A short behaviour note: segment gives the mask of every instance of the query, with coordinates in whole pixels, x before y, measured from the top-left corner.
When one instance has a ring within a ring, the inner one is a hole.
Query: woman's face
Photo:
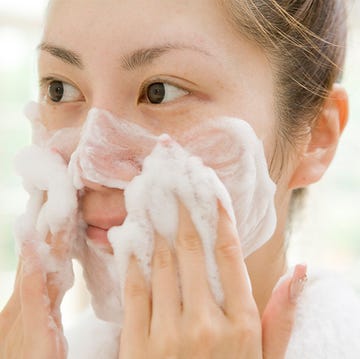
[[[40,96],[42,121],[49,130],[80,126],[85,121],[88,111],[93,107],[106,109],[118,117],[134,122],[156,135],[167,133],[176,139],[181,133],[195,125],[222,116],[232,116],[241,118],[250,124],[264,144],[266,155],[269,163],[274,150],[276,131],[275,103],[276,99],[272,69],[263,51],[234,32],[215,0],[168,1],[164,0],[70,0],[66,1],[52,0],[49,8],[39,58]],[[93,228],[88,235],[101,240],[107,233],[103,230],[123,222],[125,215],[123,192],[87,182],[81,205],[85,221]]]

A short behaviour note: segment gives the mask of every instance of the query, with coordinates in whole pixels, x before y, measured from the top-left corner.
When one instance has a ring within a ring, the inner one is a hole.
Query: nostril
[[[85,189],[85,191],[91,190],[92,191],[99,191],[106,190],[107,188],[101,184],[95,182],[82,178],[82,181],[84,185]]]

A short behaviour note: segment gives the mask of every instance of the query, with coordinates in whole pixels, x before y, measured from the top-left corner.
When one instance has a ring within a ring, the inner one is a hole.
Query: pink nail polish
[[[289,297],[290,301],[294,304],[296,304],[300,296],[303,291],[308,278],[307,277],[307,266],[303,264],[297,264],[295,268],[290,286],[289,291]]]

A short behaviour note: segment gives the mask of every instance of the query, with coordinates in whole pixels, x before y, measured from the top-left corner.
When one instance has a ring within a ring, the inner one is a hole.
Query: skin
[[[168,133],[176,139],[186,128],[218,116],[235,116],[248,121],[264,144],[265,151],[269,164],[275,147],[277,130],[275,73],[263,50],[236,34],[224,19],[224,15],[213,0],[197,0],[177,2],[158,0],[90,1],[72,0],[68,1],[52,1],[48,11],[39,59],[41,118],[49,130],[82,125],[91,107],[106,109],[120,117],[130,119],[156,134]],[[289,296],[290,285],[306,274],[303,268],[286,281],[272,294],[273,286],[287,269],[284,233],[292,190],[319,180],[333,158],[339,138],[347,120],[347,96],[342,88],[334,86],[308,138],[293,152],[277,183],[278,187],[275,200],[278,219],[276,231],[270,241],[244,261],[235,230],[220,207],[216,255],[225,295],[225,311],[221,310],[212,299],[206,280],[203,255],[199,238],[185,209],[180,210],[180,226],[175,253],[171,253],[164,239],[157,237],[153,263],[152,298],[134,259],[130,265],[126,287],[125,322],[121,340],[119,358],[164,358],[172,355],[176,358],[208,357],[213,358],[283,358],[291,331],[296,304]],[[64,356],[64,348],[56,349],[57,332],[49,331],[45,321],[36,321],[29,313],[42,313],[44,319],[52,314],[51,304],[57,293],[38,268],[29,274],[24,273],[22,263],[31,259],[36,262],[36,254],[31,247],[23,251],[13,296],[0,316],[0,337],[8,351],[3,358],[21,357],[26,352],[37,358],[47,358],[57,351],[59,359]],[[123,192],[86,182],[86,189],[81,205],[85,221],[91,225],[99,220],[115,226],[113,213],[125,213]],[[167,82],[178,88],[172,101],[158,105],[147,102],[141,94],[141,84],[148,80]],[[146,64],[127,70],[120,60],[137,50],[170,43],[182,48],[170,49]],[[46,96],[49,83],[48,76],[69,84],[69,102],[53,103]],[[49,46],[65,48],[75,53],[80,60],[76,66],[54,56]],[[177,265],[184,289],[182,306],[174,282]],[[247,287],[245,277],[245,264],[251,278],[253,293]],[[50,305],[40,300],[43,292],[50,297]],[[191,295],[191,288],[197,288],[197,296]],[[55,316],[57,326],[61,334],[61,324]],[[168,338],[159,343],[156,338]],[[49,338],[45,345],[42,338]],[[34,322],[39,324],[35,331]]]

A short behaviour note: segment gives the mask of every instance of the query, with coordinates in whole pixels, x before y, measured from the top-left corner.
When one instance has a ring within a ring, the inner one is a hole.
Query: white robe
[[[360,359],[360,297],[342,280],[334,275],[310,272],[308,281],[297,305],[296,321],[285,359]],[[69,359],[117,359],[119,347],[119,331],[116,326],[99,320],[92,314],[88,313],[77,325],[66,332],[69,344]]]

